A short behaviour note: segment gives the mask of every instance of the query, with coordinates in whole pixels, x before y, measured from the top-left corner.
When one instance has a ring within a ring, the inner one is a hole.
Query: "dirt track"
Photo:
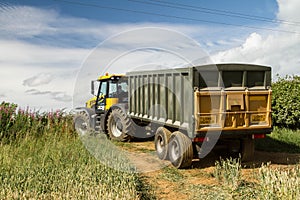
[[[145,178],[145,181],[155,189],[155,194],[158,199],[189,199],[188,194],[183,191],[187,188],[180,188],[182,183],[180,182],[184,181],[184,185],[213,185],[217,184],[216,180],[213,176],[215,162],[220,160],[220,157],[224,159],[229,157],[230,155],[223,150],[214,150],[204,158],[200,160],[194,160],[191,168],[189,169],[177,170],[172,167],[169,162],[166,161],[162,162],[157,159],[154,150],[154,145],[152,141],[145,142],[133,142],[124,149],[132,153],[130,157],[132,161]],[[249,179],[253,173],[257,173],[262,164],[271,163],[271,167],[284,168],[300,162],[300,154],[280,153],[276,153],[259,151],[255,151],[255,158],[253,162],[242,163],[243,168],[242,171],[242,175],[244,179]],[[170,169],[179,174],[165,173],[165,169],[162,168],[167,166]],[[182,181],[177,181],[176,176],[183,177]]]
[[[242,162],[243,166],[256,167],[260,167],[263,163],[267,163],[269,162],[273,165],[292,165],[300,162],[300,154],[284,153],[278,153],[259,151],[255,151],[254,160],[251,162],[243,163]],[[142,168],[143,166],[143,160],[148,160],[149,162],[144,163],[148,167],[146,168],[151,168],[150,164],[158,164],[156,163],[152,163],[160,160],[156,157],[154,145],[153,141],[149,141],[145,142],[131,142],[129,146],[124,149],[132,153],[131,157],[132,157],[134,163],[139,162]],[[224,159],[234,155],[227,154],[229,153],[223,149],[215,149],[209,154],[204,158],[200,160],[194,160],[191,168],[199,169],[203,169],[209,167],[213,167],[216,161],[220,160],[220,157]],[[164,161],[159,164],[166,165],[170,165],[170,163]],[[139,171],[148,171],[142,169]]]

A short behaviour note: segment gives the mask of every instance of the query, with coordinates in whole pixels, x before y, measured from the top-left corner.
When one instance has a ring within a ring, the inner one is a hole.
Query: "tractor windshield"
[[[110,80],[109,85],[109,89],[108,98],[119,98],[119,102],[127,102],[128,100],[128,80],[125,78],[122,78],[118,79]]]

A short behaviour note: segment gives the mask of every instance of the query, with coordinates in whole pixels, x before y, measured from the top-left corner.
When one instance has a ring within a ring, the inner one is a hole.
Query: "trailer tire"
[[[123,142],[130,141],[133,129],[131,120],[120,108],[116,108],[112,110],[108,117],[107,124],[107,128],[109,137],[113,140],[119,141]]]
[[[173,166],[177,168],[186,168],[191,166],[193,157],[193,150],[192,143],[189,137],[178,131],[177,131],[173,133],[172,134],[169,141],[169,146],[168,151],[169,159]]]
[[[254,158],[255,147],[254,143],[254,139],[250,138],[246,138],[248,139],[242,139],[241,142],[241,157],[242,161],[252,161]]]
[[[159,127],[156,132],[155,135],[154,140],[156,153],[159,159],[163,160],[167,160],[168,158],[168,147],[169,141],[171,134],[171,132],[167,129],[163,127]]]
[[[79,135],[79,136],[83,136],[90,135],[92,133],[92,129],[90,125],[90,118],[88,114],[86,112],[82,111],[78,113],[77,113],[74,118],[74,127],[76,131]]]

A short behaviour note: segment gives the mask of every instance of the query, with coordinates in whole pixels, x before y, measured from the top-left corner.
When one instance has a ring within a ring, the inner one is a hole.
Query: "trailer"
[[[254,139],[263,138],[272,131],[271,110],[271,67],[246,64],[217,64],[171,69],[128,72],[126,75],[108,75],[99,77],[98,81],[100,85],[94,99],[88,101],[87,106],[76,119],[80,121],[76,127],[81,130],[86,128],[81,124],[86,121],[89,129],[102,130],[112,139],[122,141],[127,141],[135,137],[147,137],[146,130],[150,130],[154,136],[155,148],[159,159],[168,159],[176,168],[184,168],[190,166],[194,158],[203,158],[217,142],[223,142],[235,148],[236,151],[240,152],[243,160],[252,160],[254,153]],[[94,85],[96,81],[92,81],[92,91],[94,91]]]

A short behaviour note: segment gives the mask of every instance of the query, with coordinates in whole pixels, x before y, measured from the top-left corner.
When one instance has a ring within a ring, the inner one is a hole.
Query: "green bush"
[[[274,125],[282,127],[290,128],[295,129],[300,128],[300,76],[287,76],[284,78],[278,77],[278,80],[272,84],[272,91],[273,89],[272,97],[273,95],[272,102],[272,108],[273,114],[272,112],[273,121]]]

